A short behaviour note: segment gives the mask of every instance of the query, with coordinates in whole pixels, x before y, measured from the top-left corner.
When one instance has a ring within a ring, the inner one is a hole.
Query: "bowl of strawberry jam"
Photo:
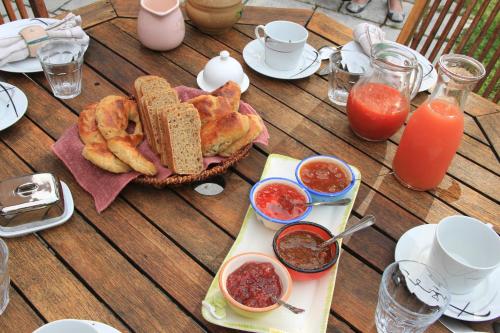
[[[250,203],[256,214],[258,220],[262,222],[266,227],[276,231],[285,224],[303,220],[311,211],[313,207],[308,207],[304,204],[311,201],[311,195],[302,187],[297,183],[289,179],[276,177],[274,178],[268,178],[260,181],[253,186],[250,192]]]
[[[266,314],[280,306],[273,300],[273,296],[284,301],[288,301],[292,288],[292,280],[290,275],[286,268],[276,259],[262,253],[253,252],[249,252],[232,257],[220,268],[218,281],[220,290],[231,308],[237,313],[243,316],[252,318]]]
[[[295,175],[298,183],[310,193],[313,201],[334,201],[343,197],[351,190],[355,183],[355,176],[350,166],[345,162],[333,156],[320,155],[306,158],[299,163],[295,171]]]
[[[283,263],[290,273],[294,281],[304,281],[318,279],[327,274],[336,263],[339,256],[339,245],[337,241],[329,246],[320,248],[318,245],[333,237],[333,234],[326,228],[318,224],[310,222],[296,222],[287,225],[278,230],[273,239],[273,249],[278,260]]]

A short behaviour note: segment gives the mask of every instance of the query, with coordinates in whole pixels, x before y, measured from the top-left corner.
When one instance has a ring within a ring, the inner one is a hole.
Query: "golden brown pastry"
[[[96,107],[97,103],[95,103],[86,107],[80,114],[78,121],[79,134],[82,141],[85,145],[82,152],[83,157],[95,165],[105,170],[115,173],[123,173],[131,170],[129,166],[120,160],[108,149],[106,141],[97,128],[96,117]]]
[[[152,176],[156,174],[157,170],[154,164],[143,156],[136,147],[132,137],[128,136],[120,137],[119,135],[107,140],[107,145],[110,151],[115,155],[121,160],[127,164],[134,170],[138,172],[143,174]]]
[[[222,86],[211,93],[211,95],[217,96],[221,96],[227,98],[232,107],[233,112],[237,112],[239,108],[241,94],[241,90],[239,85],[236,82],[232,81],[228,81],[227,83]]]
[[[217,120],[209,122],[202,127],[200,137],[201,135],[201,143],[203,156],[215,156],[229,147],[232,143],[246,135],[249,129],[249,117],[243,115],[237,112],[231,112],[230,114]]]
[[[249,119],[249,127],[248,131],[244,136],[239,139],[235,141],[228,147],[224,150],[219,153],[220,156],[228,157],[236,152],[245,146],[251,143],[260,135],[264,128],[263,120],[257,115],[246,115]]]
[[[201,95],[186,101],[193,104],[199,113],[202,125],[203,126],[209,122],[225,117],[229,114],[234,112],[233,107],[231,104],[230,100],[225,97],[221,96]]]

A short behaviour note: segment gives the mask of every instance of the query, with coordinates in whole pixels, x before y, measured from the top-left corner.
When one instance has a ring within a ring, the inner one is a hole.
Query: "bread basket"
[[[192,175],[173,175],[161,180],[155,177],[142,175],[132,181],[135,183],[146,185],[150,185],[157,188],[163,188],[167,186],[183,185],[205,180],[224,173],[232,166],[247,156],[253,144],[249,144],[238,151],[225,160],[217,164],[215,164],[198,174]]]

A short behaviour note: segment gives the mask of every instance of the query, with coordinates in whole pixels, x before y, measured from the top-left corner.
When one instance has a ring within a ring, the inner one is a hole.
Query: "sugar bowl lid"
[[[203,70],[198,75],[197,82],[201,89],[208,91],[213,91],[231,80],[239,84],[242,92],[243,92],[249,87],[249,80],[247,76],[243,71],[241,64],[235,59],[231,57],[229,51],[223,50],[220,55],[215,57],[208,61]]]

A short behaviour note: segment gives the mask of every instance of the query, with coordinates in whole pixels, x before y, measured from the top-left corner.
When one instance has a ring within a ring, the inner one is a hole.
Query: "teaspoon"
[[[347,229],[343,232],[324,242],[318,245],[317,248],[320,248],[328,246],[335,242],[337,240],[345,237],[356,232],[366,228],[374,224],[375,222],[375,217],[372,215],[368,215],[361,219],[359,223]]]
[[[305,310],[291,305],[280,299],[275,296],[271,296],[273,295],[270,296],[273,302],[278,303],[278,304],[283,306],[295,314],[299,314],[305,312]]]
[[[300,205],[308,206],[306,207],[313,206],[345,206],[351,203],[351,199],[349,198],[345,198],[336,201],[328,202],[320,202],[322,201],[314,202],[308,202]]]

